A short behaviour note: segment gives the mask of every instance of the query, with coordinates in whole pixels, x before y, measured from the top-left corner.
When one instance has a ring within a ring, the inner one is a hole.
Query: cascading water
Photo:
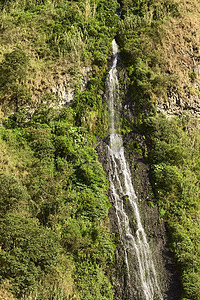
[[[117,118],[117,114],[115,111],[115,105],[118,101],[119,87],[117,69],[118,51],[118,47],[114,39],[112,43],[113,49],[113,55],[112,66],[107,78],[107,95],[110,120],[110,146],[108,146],[108,164],[109,170],[110,192],[111,201],[114,205],[118,226],[120,246],[123,249],[124,261],[126,268],[126,295],[122,297],[125,299],[150,300],[163,299],[158,283],[152,256],[142,224],[138,208],[138,202],[131,180],[130,172],[125,158],[122,137],[117,132],[116,124]],[[135,288],[134,296],[130,291],[134,284]]]

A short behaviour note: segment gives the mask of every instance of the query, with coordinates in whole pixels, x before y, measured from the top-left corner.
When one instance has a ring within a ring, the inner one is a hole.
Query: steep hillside
[[[173,254],[182,285],[182,300],[200,300],[199,222],[200,168],[200,128],[199,124],[200,108],[200,1],[170,0],[124,0],[120,1],[80,0],[2,0],[0,6],[0,205],[0,299],[67,299],[102,300],[113,299],[113,290],[111,276],[114,265],[114,250],[118,242],[116,235],[110,233],[108,215],[110,204],[108,200],[108,182],[95,150],[97,143],[108,134],[108,115],[105,98],[105,81],[111,56],[111,42],[115,36],[120,49],[120,98],[122,105],[120,124],[128,155],[142,161],[146,176],[140,181],[148,184],[152,198],[145,197],[148,191],[144,191],[145,204],[149,213],[153,205],[158,205],[157,224],[166,222],[170,241],[170,250]],[[133,164],[131,168],[134,174],[141,174],[139,167]],[[121,18],[114,12],[122,6]],[[141,194],[142,183],[138,183]],[[148,178],[150,171],[151,186]]]
[[[118,39],[121,46],[121,54],[124,59],[129,83],[123,114],[130,121],[122,124],[122,131],[130,131],[134,126],[138,129],[145,140],[147,149],[141,148],[141,152],[146,156],[146,160],[151,166],[151,181],[155,198],[159,206],[160,216],[166,220],[171,240],[170,247],[175,256],[180,273],[183,290],[182,299],[200,299],[199,264],[199,240],[200,236],[199,227],[200,213],[199,206],[199,148],[200,144],[199,135],[199,106],[200,102],[199,93],[199,3],[195,1],[191,3],[182,1],[143,1],[139,3],[134,1],[123,1],[123,19],[120,23],[120,29]],[[137,142],[133,147],[138,151],[141,147]]]
[[[200,88],[200,24],[200,5],[198,1],[186,2],[188,1],[177,1],[179,15],[175,18],[170,18],[167,22],[165,29],[165,36],[158,51],[163,53],[163,57],[166,62],[165,72],[174,75],[176,79],[176,83],[167,92],[167,99],[158,99],[157,107],[159,111],[167,111],[168,114],[176,114],[181,113],[187,110],[199,118],[200,110],[200,96],[199,92]]]
[[[1,4],[1,48],[0,56],[3,61],[2,69],[1,88],[7,81],[7,85],[12,78],[7,78],[7,68],[11,67],[15,73],[17,68],[9,66],[8,59],[11,65],[14,60],[18,61],[21,68],[27,68],[20,71],[26,74],[26,78],[15,78],[19,81],[23,81],[23,85],[27,87],[29,93],[32,97],[33,105],[40,100],[42,94],[52,92],[59,96],[62,103],[71,101],[75,90],[83,89],[86,82],[84,76],[88,79],[97,72],[102,74],[106,69],[108,56],[111,50],[111,41],[116,32],[117,15],[113,14],[117,5],[115,0],[108,5],[107,1],[33,1],[3,1]],[[1,100],[1,111],[8,113],[9,106],[13,107],[10,94]],[[13,52],[13,58],[9,57]],[[90,76],[86,75],[90,72]]]
[[[0,258],[1,299],[95,299],[113,299],[112,288],[109,281],[110,267],[113,263],[114,249],[107,216],[110,204],[106,195],[108,187],[106,176],[97,158],[95,147],[95,135],[103,135],[107,128],[106,107],[101,95],[104,88],[104,78],[107,67],[107,61],[111,52],[111,42],[115,34],[118,17],[113,13],[117,5],[116,1],[50,1],[1,1],[1,5],[0,92],[0,108],[1,112],[0,129],[0,243],[1,247]],[[73,98],[73,105],[68,107]]]

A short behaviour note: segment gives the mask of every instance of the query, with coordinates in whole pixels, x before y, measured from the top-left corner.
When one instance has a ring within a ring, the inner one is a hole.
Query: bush
[[[10,211],[18,211],[23,208],[25,209],[29,206],[30,197],[25,186],[22,185],[20,181],[19,181],[12,175],[5,173],[4,174],[1,170],[0,175],[0,217],[4,217],[3,216]]]
[[[43,274],[51,271],[55,267],[59,252],[59,244],[57,236],[53,232],[45,230],[38,225],[37,221],[30,218],[25,218],[16,214],[9,214],[4,218],[0,218],[0,237],[1,251],[0,256],[1,272],[0,270],[1,280],[9,279],[12,286],[12,290],[15,295],[19,297],[19,296],[35,287],[37,283]]]
[[[198,223],[198,215],[199,205],[198,201],[200,193],[200,187],[198,182],[199,170],[199,153],[200,139],[195,120],[188,116],[179,119],[174,117],[169,119],[162,115],[158,115],[145,121],[143,129],[147,137],[149,145],[149,161],[152,165],[152,182],[159,206],[160,215],[166,219],[171,237],[171,249],[174,253],[181,272],[181,277],[184,290],[184,298],[198,300],[199,292],[199,282],[198,278],[200,262],[199,263],[198,237],[200,233]]]

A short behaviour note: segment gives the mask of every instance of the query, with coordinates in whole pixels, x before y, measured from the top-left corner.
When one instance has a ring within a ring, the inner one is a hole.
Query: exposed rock
[[[159,283],[165,296],[164,299],[171,300],[178,300],[180,297],[181,288],[179,283],[174,261],[169,249],[167,234],[164,220],[159,216],[157,207],[153,195],[150,182],[150,167],[144,160],[143,156],[137,153],[134,149],[130,149],[129,144],[136,140],[144,154],[146,150],[145,142],[140,134],[136,131],[135,131],[125,135],[124,142],[126,157],[131,171],[133,184],[139,201],[139,208],[142,218],[144,228],[148,238],[149,244],[151,248],[155,266],[159,279]],[[118,264],[113,272],[114,299],[116,300],[129,299],[130,295],[127,290],[127,274],[123,258],[124,256],[123,250],[118,245],[116,252],[116,260]],[[104,141],[100,140],[97,147],[99,155],[99,159],[103,166],[105,171],[108,172],[107,149],[107,144],[110,138],[106,138]],[[116,239],[116,244],[118,244],[118,224],[114,206],[111,206],[109,213],[111,232],[115,233]],[[138,294],[134,296],[135,290],[130,288],[131,299],[138,298]],[[125,196],[123,202],[128,202]]]
[[[200,12],[200,5],[199,1],[195,1],[191,2],[187,1],[180,1],[178,0],[180,16],[172,17],[166,26],[165,31],[165,39],[164,37],[159,49],[165,62],[165,73],[168,74],[173,78],[167,91],[167,97],[157,99],[157,111],[170,115],[179,114],[187,110],[199,117],[200,117],[200,20],[199,16]]]
[[[60,100],[59,105],[61,106],[65,105],[69,105],[73,102],[74,96],[74,90],[72,82],[70,80],[69,76],[64,78],[61,76],[54,87],[52,89],[51,87],[51,92],[55,93],[55,94]],[[78,85],[78,81],[76,85],[76,89],[80,84],[80,90],[84,90],[87,86],[90,76],[92,73],[92,67],[84,67],[81,69],[80,76],[79,74],[80,80]]]
[[[140,204],[139,208],[143,223],[144,228],[148,238],[149,244],[151,248],[155,266],[157,272],[160,285],[165,296],[164,299],[171,300],[176,300],[180,299],[181,289],[177,274],[174,260],[172,254],[169,249],[168,237],[164,219],[159,216],[158,209],[154,197],[150,182],[150,166],[145,162],[144,157],[146,150],[146,145],[144,140],[138,131],[133,131],[125,136],[124,141],[124,146],[126,150],[126,156],[131,171],[134,188]],[[127,147],[131,141],[135,141],[138,143],[143,155],[134,150]]]
[[[64,81],[63,82],[63,83],[55,85],[57,86],[55,87],[54,87],[50,90],[57,95],[60,100],[59,106],[68,105],[71,103],[72,103],[74,95],[74,91],[70,86],[68,82]]]
[[[70,105],[72,102],[74,98],[74,90],[72,82],[70,80],[69,76],[64,78],[61,76],[54,87],[51,90],[51,92],[55,93],[56,95],[60,100],[59,105],[61,106],[66,105]],[[76,89],[80,84],[80,90],[84,90],[87,86],[89,79],[92,73],[92,67],[83,67],[80,72],[79,76],[80,78],[79,83],[79,85],[77,81],[76,85]]]

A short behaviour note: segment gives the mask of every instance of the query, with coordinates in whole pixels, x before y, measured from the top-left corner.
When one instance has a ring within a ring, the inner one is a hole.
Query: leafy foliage
[[[118,37],[118,42],[121,48],[121,52],[125,61],[127,71],[129,78],[129,93],[132,106],[135,113],[135,122],[138,125],[143,122],[147,115],[155,115],[155,105],[158,97],[166,97],[166,93],[169,86],[175,84],[176,80],[174,76],[165,73],[164,67],[166,63],[160,50],[165,32],[164,21],[171,15],[178,14],[178,4],[172,0],[168,1],[133,1],[129,1],[121,1],[123,10],[122,9],[123,18],[120,22],[119,26],[120,30],[120,34]]]
[[[199,299],[200,292],[199,289],[199,272],[200,274],[199,250],[198,246],[200,233],[198,224],[199,220],[199,147],[200,143],[199,136],[199,122],[193,117],[188,114],[183,115],[179,118],[172,117],[167,118],[161,114],[157,116],[155,110],[157,99],[163,99],[167,98],[167,92],[169,88],[174,86],[177,79],[170,74],[166,73],[165,62],[161,51],[162,47],[162,41],[165,34],[166,22],[169,17],[179,17],[179,4],[172,0],[168,1],[139,1],[125,0],[120,2],[122,3],[122,13],[123,17],[119,24],[120,28],[120,33],[118,40],[125,63],[129,79],[129,86],[128,91],[129,105],[132,109],[134,117],[134,124],[146,138],[148,145],[148,161],[151,165],[151,178],[154,191],[159,207],[160,216],[166,219],[171,237],[171,242],[170,246],[175,255],[181,276],[181,280],[183,287],[183,299]],[[190,74],[190,81],[194,80],[194,74]]]
[[[176,79],[164,72],[164,62],[161,53],[158,49],[165,33],[163,23],[169,16],[178,16],[179,10],[177,3],[172,0],[162,1],[148,1],[122,0],[122,21],[114,12],[118,5],[116,0],[108,1],[88,0],[82,1],[52,0],[4,0],[0,2],[1,26],[0,99],[1,110],[7,118],[1,118],[0,139],[0,205],[0,242],[1,246],[0,259],[0,279],[5,291],[10,296],[8,289],[19,299],[112,299],[112,292],[108,278],[110,265],[112,264],[114,247],[105,222],[109,205],[106,195],[108,184],[94,148],[95,135],[104,136],[107,131],[106,108],[102,98],[103,84],[107,68],[107,60],[111,53],[111,42],[117,31],[118,21],[120,35],[117,36],[129,78],[129,94],[135,113],[135,123],[146,136],[149,143],[149,161],[152,165],[152,182],[158,202],[161,216],[166,218],[171,236],[171,248],[175,255],[181,271],[185,299],[198,299],[199,295],[198,213],[199,181],[199,135],[189,118],[167,120],[165,117],[155,117],[155,105],[157,97],[165,97],[168,86],[176,84]],[[41,95],[46,88],[42,83],[50,73],[55,80],[59,72],[70,77],[72,85],[76,82],[77,86],[72,107],[56,108],[56,97],[49,93]],[[83,67],[92,67],[92,74],[85,87],[80,89],[79,71]],[[39,94],[41,104],[30,111],[31,97]],[[133,124],[123,120],[125,130],[131,130]],[[194,72],[189,74],[192,82],[196,78]],[[137,144],[132,146],[137,150]]]
[[[17,298],[28,297],[36,293],[41,294],[40,281],[48,286],[47,279],[50,273],[55,274],[55,287],[59,281],[64,283],[58,284],[59,294],[66,298],[69,294],[63,291],[63,287],[66,283],[66,271],[61,271],[60,276],[56,275],[62,263],[66,260],[66,266],[71,262],[74,266],[71,282],[71,294],[75,291],[81,297],[88,299],[97,294],[100,299],[105,298],[112,299],[112,293],[107,276],[109,266],[113,260],[113,246],[110,235],[102,224],[107,215],[109,204],[105,192],[109,186],[102,168],[97,159],[97,154],[94,148],[95,137],[85,128],[75,126],[74,113],[73,108],[52,109],[42,103],[30,118],[19,119],[13,116],[4,121],[4,126],[1,126],[1,142],[4,147],[4,151],[9,151],[10,159],[7,166],[1,165],[8,171],[0,173],[0,192],[1,212],[0,229],[1,237],[0,241],[1,247],[1,281],[9,280],[10,289]],[[84,279],[88,273],[94,286],[94,290],[91,294],[89,281]],[[80,260],[82,256],[86,257],[86,262],[82,270]],[[14,175],[11,174],[14,166]],[[50,290],[53,296],[54,290]],[[69,254],[73,256],[68,259]]]
[[[36,221],[30,218],[25,218],[16,214],[7,214],[5,218],[0,218],[0,228],[1,240],[0,238],[1,248],[0,258],[1,266],[1,279],[5,278],[10,279],[10,283],[12,284],[12,289],[18,297],[20,296],[28,290],[36,285],[37,281],[41,276],[42,273],[51,271],[52,267],[56,264],[59,249],[59,245],[57,237],[55,233],[45,230],[45,228],[39,227]]]
[[[0,65],[0,96],[5,106],[9,106],[13,107],[17,111],[19,107],[25,104],[31,100],[30,95],[26,86],[25,85],[26,81],[27,67],[28,63],[28,59],[26,55],[22,50],[17,49],[9,53],[5,53],[4,59]],[[6,108],[3,107],[5,111]]]
[[[28,206],[30,198],[26,188],[12,175],[1,172],[0,175],[0,216],[3,217],[7,212],[19,209],[20,208],[22,209],[24,206],[24,209]]]
[[[151,143],[149,150],[149,160],[152,165],[152,182],[156,196],[159,205],[160,215],[166,219],[170,231],[171,239],[171,249],[174,253],[181,272],[181,278],[184,291],[183,298],[192,299],[198,299],[199,295],[199,274],[200,270],[199,251],[199,238],[200,234],[198,225],[199,221],[199,197],[200,193],[199,178],[199,147],[200,145],[198,120],[194,120],[187,115],[179,119],[177,118],[165,119],[167,118],[161,115],[147,120],[143,129],[146,133]]]

